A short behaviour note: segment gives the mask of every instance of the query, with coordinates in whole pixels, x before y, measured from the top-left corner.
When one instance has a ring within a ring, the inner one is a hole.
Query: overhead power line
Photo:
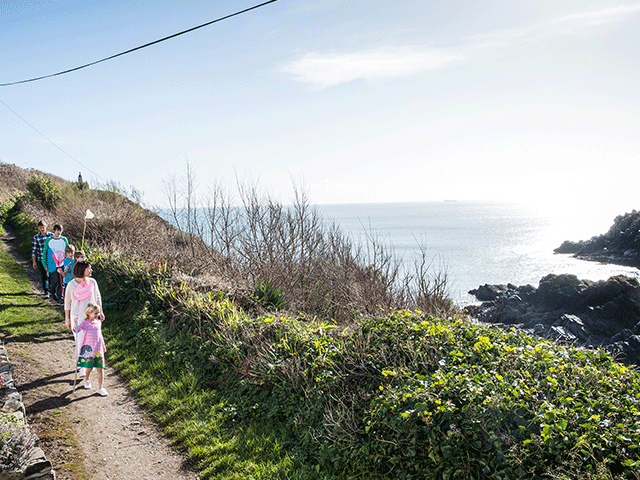
[[[104,181],[97,173],[93,172],[90,168],[83,164],[67,152],[46,136],[42,133],[10,107],[3,101],[1,99],[0,102],[15,115],[19,118],[37,133],[54,146],[59,150],[78,164],[101,180]]]
[[[62,75],[104,62],[165,41],[210,25],[270,4],[279,0],[270,0],[265,2],[225,16],[216,19],[180,32],[171,35],[130,49],[93,62],[55,73],[18,81],[7,83],[1,83],[0,87],[4,87],[31,82]]]

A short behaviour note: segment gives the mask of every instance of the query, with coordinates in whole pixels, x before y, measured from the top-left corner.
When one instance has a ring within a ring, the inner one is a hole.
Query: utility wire
[[[0,104],[1,103],[15,115],[19,118],[36,132],[67,156],[91,173],[104,182],[106,181],[100,177],[97,173],[93,172],[90,168],[83,164],[71,155],[68,153],[38,130],[26,120],[5,103],[4,101],[0,100]]]
[[[278,1],[279,0],[270,0],[265,2],[205,23],[177,33],[119,53],[103,58],[99,60],[76,67],[55,73],[9,83],[1,83],[0,87],[3,87],[32,82],[65,74],[98,64],[150,46],[179,36],[185,34],[221,21],[250,11]]]

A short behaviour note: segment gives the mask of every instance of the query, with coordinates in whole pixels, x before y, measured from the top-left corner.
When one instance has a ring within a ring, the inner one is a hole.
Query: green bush
[[[4,201],[0,203],[0,224],[5,222],[7,220],[9,213],[14,207],[18,201],[21,196],[21,193],[15,193],[8,196],[8,198]]]
[[[190,380],[183,399],[150,400],[170,426],[204,467],[215,458],[200,454],[218,441],[192,429],[207,431],[207,406],[199,404],[200,413],[185,411],[185,403],[197,393],[214,392],[223,409],[220,436],[233,436],[250,429],[273,432],[270,438],[281,446],[281,462],[288,458],[288,478],[455,479],[534,479],[543,478],[574,479],[639,478],[640,467],[640,376],[635,370],[616,364],[606,352],[562,347],[533,337],[470,324],[460,318],[447,321],[403,311],[378,318],[358,321],[344,331],[331,324],[318,324],[270,316],[255,318],[245,316],[226,300],[211,294],[197,294],[183,285],[152,286],[156,301],[148,301],[140,316],[113,327],[119,337],[127,336],[136,355],[134,371],[154,371],[160,376],[153,381],[179,383],[188,373]],[[202,419],[191,424],[188,436],[178,425],[192,416]],[[225,478],[217,468],[201,478]]]
[[[150,266],[133,258],[89,250],[108,311],[104,328],[109,350],[109,361],[126,377],[137,396],[185,449],[204,479],[258,478],[319,479],[558,479],[597,480],[640,477],[640,373],[617,363],[606,353],[562,346],[526,335],[473,324],[457,317],[447,321],[408,311],[392,311],[388,314],[338,325],[281,315],[252,316],[241,310],[226,293],[196,292],[173,277],[173,272],[163,262]],[[34,229],[31,219],[13,209],[8,216],[29,241]],[[277,305],[280,295],[271,283],[260,284],[255,296]]]
[[[26,185],[28,192],[46,208],[49,209],[53,209],[61,197],[61,191],[59,186],[49,178],[42,175],[34,174],[29,179]]]
[[[271,281],[269,281],[264,285],[260,279],[256,283],[254,290],[253,297],[258,304],[268,309],[272,308],[278,310],[286,309],[286,298],[281,287],[279,288],[274,287]]]
[[[85,253],[88,260],[92,262],[95,270],[94,278],[99,279],[101,290],[105,292],[103,302],[105,307],[114,310],[125,310],[133,306],[143,304],[150,299],[154,299],[153,286],[162,285],[170,281],[172,273],[170,267],[164,263],[158,264],[155,269],[149,268],[139,259],[123,257],[115,254],[106,254],[98,249],[86,249]]]

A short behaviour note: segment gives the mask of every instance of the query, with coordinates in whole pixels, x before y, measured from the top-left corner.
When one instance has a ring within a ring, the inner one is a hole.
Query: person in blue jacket
[[[54,301],[61,303],[63,302],[62,285],[62,278],[57,268],[63,266],[66,255],[65,250],[68,245],[66,237],[62,236],[63,227],[57,223],[53,228],[53,236],[47,239],[44,244],[42,258],[42,263],[49,275],[49,292]]]

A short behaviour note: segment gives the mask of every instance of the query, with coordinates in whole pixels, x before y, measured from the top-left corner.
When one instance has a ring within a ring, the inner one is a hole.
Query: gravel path
[[[71,332],[47,336],[43,341],[26,343],[3,338],[12,366],[14,382],[23,397],[28,422],[34,432],[40,439],[40,446],[53,464],[57,480],[109,479],[114,480],[144,479],[191,480],[198,479],[198,475],[188,467],[184,456],[171,447],[170,442],[137,404],[125,384],[108,365],[108,352],[104,386],[110,394],[106,397],[97,396],[95,387],[91,390],[85,390],[80,382],[76,392],[72,391],[74,377],[73,358],[73,337]],[[25,294],[42,295],[36,270],[16,252],[17,239],[9,228],[5,227],[6,233],[1,237],[3,247],[25,270],[29,276],[33,291]],[[62,306],[51,306],[62,313]],[[91,382],[98,384],[94,373]]]

